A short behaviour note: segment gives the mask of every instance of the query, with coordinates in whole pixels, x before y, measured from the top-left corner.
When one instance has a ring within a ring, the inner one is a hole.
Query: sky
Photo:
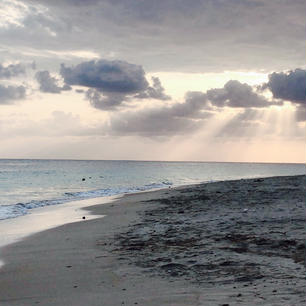
[[[128,160],[213,161],[238,162],[306,162],[306,61],[305,16],[306,0],[72,0],[1,0],[0,8],[0,158],[20,158]]]

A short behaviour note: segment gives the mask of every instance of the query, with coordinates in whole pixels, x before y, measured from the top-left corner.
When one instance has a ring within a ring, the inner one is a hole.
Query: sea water
[[[148,190],[203,182],[248,178],[276,176],[306,174],[306,168],[304,164],[280,164],[258,163],[225,163],[203,162],[166,162],[144,161],[111,161],[79,160],[17,160],[1,159],[0,164],[0,220],[17,217],[28,213],[31,209],[46,206],[60,204],[72,201]]]

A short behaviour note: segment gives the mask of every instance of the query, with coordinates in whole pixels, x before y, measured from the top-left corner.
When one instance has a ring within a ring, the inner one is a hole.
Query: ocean
[[[18,217],[27,214],[31,209],[51,205],[55,205],[78,200],[122,194],[161,188],[204,182],[248,178],[293,175],[306,174],[306,164],[241,163],[195,162],[122,161],[69,160],[19,160],[1,159],[0,164],[0,220]]]

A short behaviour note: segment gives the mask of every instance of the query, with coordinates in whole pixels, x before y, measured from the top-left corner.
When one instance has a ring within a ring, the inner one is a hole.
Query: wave
[[[103,197],[116,195],[139,192],[149,190],[158,189],[168,187],[173,185],[173,183],[169,181],[164,181],[160,183],[155,183],[147,184],[142,186],[138,186],[115,188],[109,188],[93,190],[76,192],[65,192],[61,198],[53,199],[39,200],[35,200],[25,203],[17,203],[13,205],[0,205],[0,220],[15,218],[20,216],[25,215],[32,209],[48,206],[61,204],[66,203],[72,201],[80,200],[92,198]]]

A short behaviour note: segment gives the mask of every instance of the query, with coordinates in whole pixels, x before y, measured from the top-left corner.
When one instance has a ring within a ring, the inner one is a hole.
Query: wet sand
[[[306,216],[306,176],[294,176],[220,182],[128,195],[111,204],[89,207],[89,212],[107,216],[103,218],[68,224],[33,235],[1,250],[1,258],[5,263],[0,272],[0,304],[5,306],[40,305],[48,306],[109,305],[295,305],[305,305],[306,299],[305,260]]]

